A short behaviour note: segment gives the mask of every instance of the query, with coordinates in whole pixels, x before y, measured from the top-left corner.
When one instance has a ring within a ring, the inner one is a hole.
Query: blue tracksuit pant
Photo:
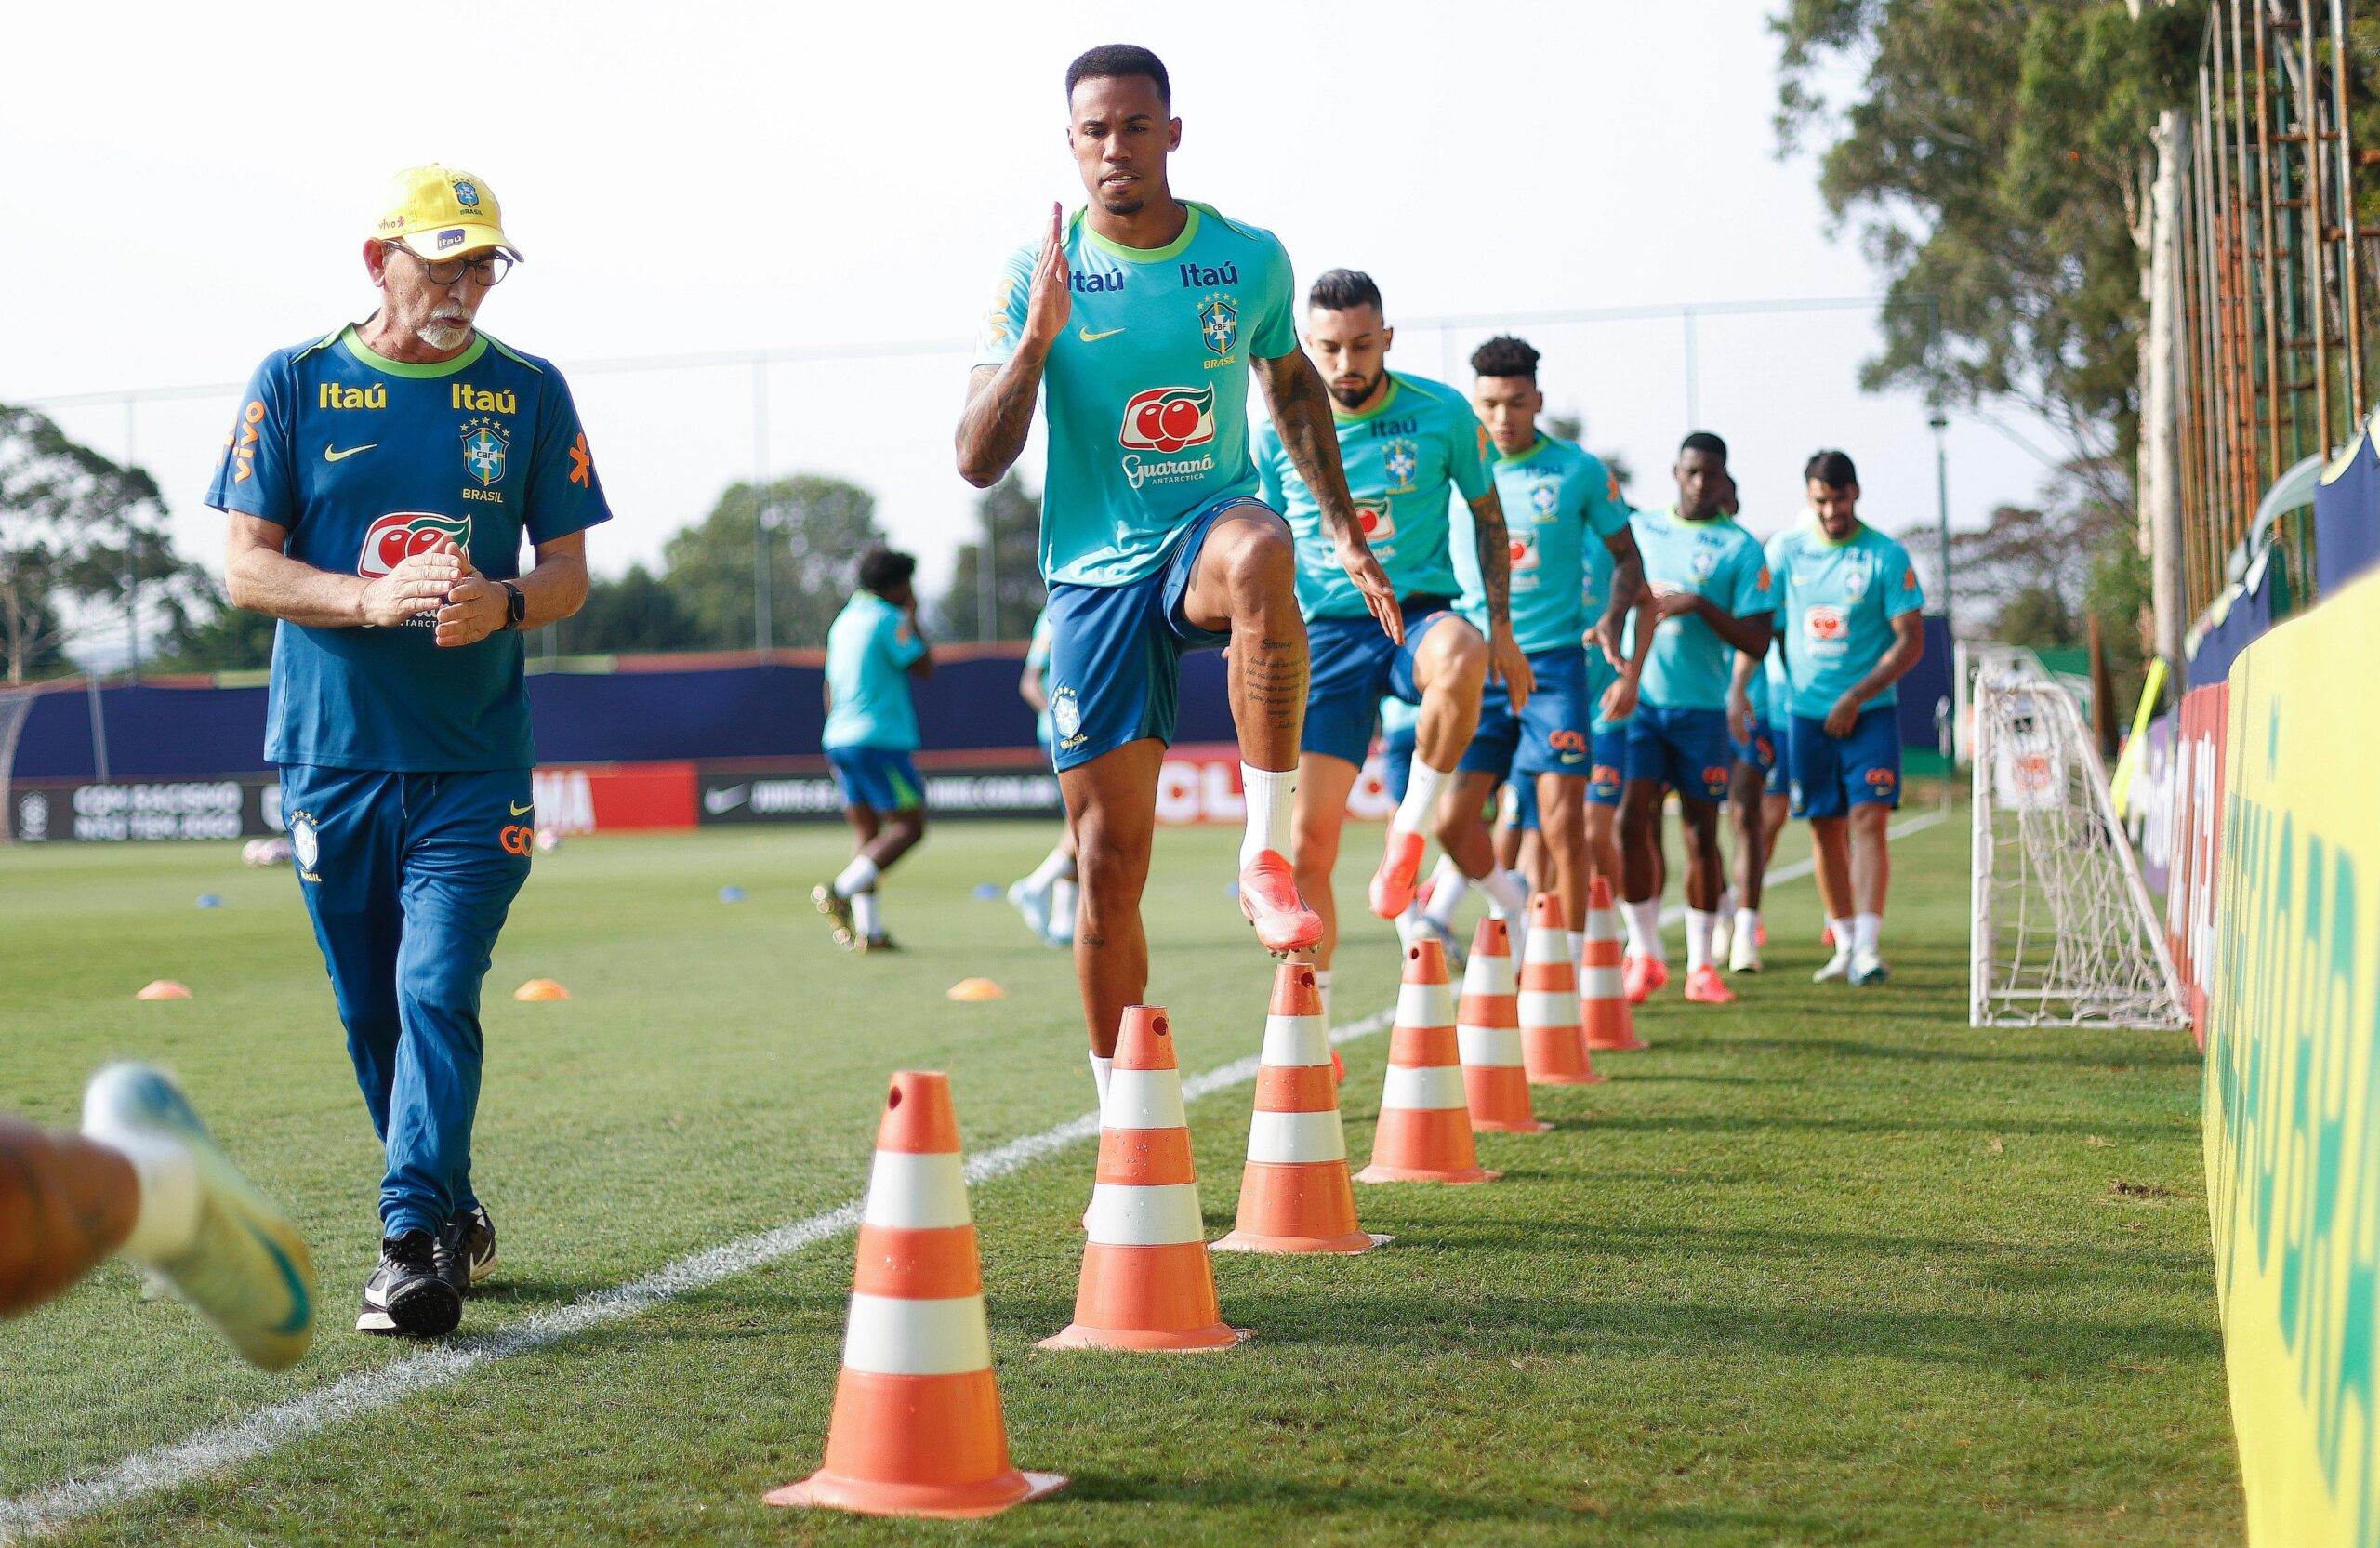
[[[510,904],[528,876],[534,834],[530,770],[416,774],[289,765],[281,770],[283,819],[290,831],[301,889],[333,986],[360,1088],[387,1156],[378,1208],[387,1235],[413,1228],[434,1231],[472,1202],[470,1141],[480,1086],[483,1045],[479,1012],[482,984]]]

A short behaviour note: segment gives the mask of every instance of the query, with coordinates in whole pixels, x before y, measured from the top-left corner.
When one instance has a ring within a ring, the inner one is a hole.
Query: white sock
[[[1849,918],[1830,918],[1828,923],[1833,937],[1833,949],[1837,957],[1847,956],[1852,950],[1855,938],[1855,921]]]
[[[1630,954],[1666,962],[1665,950],[1661,938],[1659,925],[1660,904],[1659,897],[1622,904],[1630,942]]]
[[[1315,977],[1325,1029],[1330,1025],[1330,1003],[1332,981],[1331,970],[1316,969]]]
[[[1040,891],[1067,877],[1074,870],[1074,859],[1061,844],[1052,850],[1026,880],[1027,886],[1034,891]]]
[[[1439,791],[1448,772],[1431,768],[1417,757],[1411,764],[1408,788],[1392,819],[1391,831],[1400,833],[1428,832]]]
[[[1287,855],[1297,775],[1295,769],[1277,772],[1260,770],[1242,762],[1241,768],[1246,804],[1246,827],[1239,860],[1243,868],[1267,849]]]
[[[1062,877],[1051,884],[1050,898],[1050,929],[1062,939],[1071,940],[1075,933],[1078,906],[1078,885],[1074,880]]]
[[[1114,1061],[1114,1056],[1102,1056],[1092,1052],[1088,1055],[1103,1114],[1110,1085]]]
[[[1734,911],[1734,927],[1735,938],[1753,946],[1757,945],[1760,918],[1758,910],[1739,907]]]
[[[1477,880],[1476,884],[1488,900],[1497,917],[1509,922],[1526,922],[1528,904],[1528,891],[1526,880],[1520,872],[1491,868],[1488,876]]]
[[[1862,913],[1855,916],[1852,922],[1854,949],[1863,953],[1874,953],[1879,950],[1881,928],[1881,915],[1873,913]]]
[[[1710,964],[1712,941],[1717,916],[1714,911],[1706,911],[1689,907],[1686,910],[1687,967],[1689,973]]]
[[[1723,889],[1716,911],[1720,916],[1731,918],[1737,913],[1737,894],[1734,887],[1730,885]]]
[[[1434,874],[1430,897],[1424,910],[1425,916],[1439,927],[1450,931],[1454,918],[1471,883],[1450,856],[1442,855]]]
[[[1574,972],[1582,972],[1584,948],[1586,937],[1583,932],[1572,931],[1567,933]]]
[[[864,939],[871,940],[882,933],[879,897],[873,890],[852,894],[851,898],[855,933]]]
[[[832,890],[847,899],[873,889],[881,873],[877,863],[864,854],[853,858],[832,882]]]

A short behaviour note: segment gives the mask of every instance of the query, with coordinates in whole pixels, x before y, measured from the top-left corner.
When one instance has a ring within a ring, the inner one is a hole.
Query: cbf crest
[[[1398,437],[1389,442],[1382,454],[1382,467],[1390,481],[1389,492],[1393,494],[1410,493],[1415,487],[1413,481],[1419,468],[1418,447],[1409,438]]]
[[[1532,480],[1528,493],[1528,499],[1535,520],[1540,523],[1551,522],[1556,519],[1559,505],[1560,484],[1559,480],[1549,478]]]
[[[462,432],[463,452],[467,471],[483,487],[495,484],[504,477],[509,455],[509,431],[498,419],[482,417],[467,422]]]
[[[1198,316],[1202,339],[1210,353],[1219,359],[1227,359],[1236,346],[1237,335],[1236,305],[1235,297],[1216,292],[1201,299]]]
[[[1872,560],[1867,554],[1855,554],[1844,567],[1842,578],[1842,583],[1846,599],[1855,602],[1864,598],[1871,586],[1875,567]]]

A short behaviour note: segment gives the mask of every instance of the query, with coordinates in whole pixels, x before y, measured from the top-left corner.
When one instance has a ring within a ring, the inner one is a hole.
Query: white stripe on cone
[[[1620,998],[1624,992],[1622,969],[1611,966],[1590,966],[1582,969],[1581,998],[1589,999],[1607,999]]]
[[[1109,1090],[1103,1106],[1103,1127],[1122,1130],[1160,1130],[1186,1128],[1186,1116],[1181,1093],[1178,1070],[1112,1070]]]
[[[1518,1020],[1522,1025],[1555,1025],[1579,1020],[1580,1012],[1575,991],[1523,990],[1518,997]]]
[[[1517,1028],[1459,1025],[1457,1030],[1461,1065],[1476,1067],[1525,1066],[1522,1039]]]
[[[1461,1069],[1456,1066],[1401,1066],[1392,1065],[1388,1069],[1382,1107],[1427,1110],[1465,1108],[1468,1096]]]
[[[1097,1183],[1085,1222],[1089,1240],[1101,1244],[1142,1247],[1176,1245],[1204,1239],[1204,1225],[1196,1184],[1138,1185]]]
[[[1449,986],[1444,984],[1408,984],[1400,985],[1396,1016],[1396,1025],[1414,1027],[1441,1027],[1453,1024],[1454,1007]]]
[[[1250,1161],[1290,1164],[1338,1161],[1345,1159],[1343,1133],[1338,1111],[1333,1109],[1317,1112],[1280,1112],[1258,1111],[1253,1114],[1247,1158]]]
[[[1474,995],[1509,995],[1514,991],[1515,972],[1511,956],[1504,954],[1474,955],[1468,966],[1465,977],[1465,989]]]
[[[1279,1067],[1325,1065],[1330,1062],[1328,1036],[1321,1017],[1268,1015],[1261,1064]]]
[[[984,1302],[981,1294],[944,1299],[916,1300],[854,1292],[851,1298],[842,1364],[853,1369],[889,1375],[953,1375],[983,1370],[991,1365]]]
[[[972,1218],[962,1173],[961,1157],[957,1153],[922,1153],[877,1151],[862,1217],[867,1224],[906,1228],[943,1228],[969,1224]]]

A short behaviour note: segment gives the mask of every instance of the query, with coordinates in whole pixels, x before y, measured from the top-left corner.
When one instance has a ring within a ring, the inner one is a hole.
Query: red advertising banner
[[[1162,826],[1242,823],[1246,815],[1238,748],[1231,743],[1180,744],[1168,748],[1161,767],[1157,798],[1157,820]],[[1348,797],[1348,816],[1357,820],[1386,820],[1396,805],[1385,793],[1379,757],[1368,756]]]
[[[693,762],[648,762],[633,764],[538,767],[533,776],[536,827],[568,836],[635,829],[690,828],[696,824],[696,782]]]
[[[2172,769],[2170,871],[2166,894],[2168,945],[2183,983],[2192,1024],[2202,1048],[2205,1043],[2208,980],[2212,971],[2225,785],[2225,747],[2228,717],[2228,684],[2215,683],[2190,691],[2183,696]]]

